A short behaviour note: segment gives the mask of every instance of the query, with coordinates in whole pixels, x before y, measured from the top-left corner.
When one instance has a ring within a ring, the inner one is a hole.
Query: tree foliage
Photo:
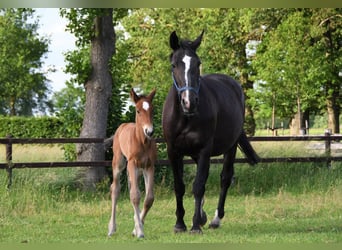
[[[338,118],[341,106],[341,79],[339,75],[341,71],[341,27],[342,21],[341,9],[291,9],[286,12],[282,12],[281,18],[278,17],[278,22],[272,27],[268,27],[269,17],[275,16],[280,10],[266,10],[268,18],[264,19],[264,37],[257,51],[256,57],[253,61],[253,65],[256,72],[255,80],[258,81],[258,87],[252,94],[257,101],[256,108],[270,107],[275,106],[278,117],[291,119],[296,112],[303,112],[320,113],[330,109],[328,100],[332,98],[335,120],[335,125],[330,124],[329,128],[335,126],[334,132],[338,132]],[[330,27],[326,27],[325,22],[331,22]]]
[[[42,58],[48,51],[49,40],[44,37],[40,37],[37,31],[39,19],[34,19],[34,10],[30,9],[2,9],[0,12],[0,77],[0,102],[1,104],[0,113],[12,115],[32,115],[33,109],[37,109],[43,112],[50,107],[50,103],[46,100],[50,90],[46,76],[46,72],[42,72]]]

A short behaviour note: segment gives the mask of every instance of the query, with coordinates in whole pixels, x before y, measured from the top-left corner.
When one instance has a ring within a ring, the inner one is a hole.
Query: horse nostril
[[[190,107],[190,103],[189,100],[188,100],[184,98],[183,100],[182,98],[182,106],[186,108],[187,109],[191,108]]]

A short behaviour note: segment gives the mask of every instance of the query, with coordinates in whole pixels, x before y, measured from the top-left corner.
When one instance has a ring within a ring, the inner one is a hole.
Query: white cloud
[[[63,18],[59,15],[59,8],[36,8],[36,14],[39,18],[39,27],[38,31],[42,36],[46,36],[50,38],[49,51],[46,59],[44,59],[45,64],[45,68],[53,66],[56,70],[56,72],[48,74],[48,78],[51,82],[52,89],[54,92],[59,90],[65,87],[65,82],[71,77],[64,73],[65,66],[64,53],[71,50],[75,50],[75,38],[72,34],[67,31],[65,31],[67,23],[67,20]]]

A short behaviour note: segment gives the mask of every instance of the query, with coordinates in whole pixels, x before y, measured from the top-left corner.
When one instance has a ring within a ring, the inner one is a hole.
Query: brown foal
[[[153,124],[153,108],[152,101],[156,91],[154,90],[147,96],[138,96],[132,87],[130,94],[130,98],[134,101],[136,109],[135,123],[124,123],[119,126],[114,135],[113,142],[113,152],[114,154],[112,163],[113,175],[113,181],[111,187],[111,191],[112,209],[111,216],[108,227],[108,236],[111,236],[116,230],[116,207],[117,201],[120,191],[120,174],[127,164],[128,182],[130,194],[130,200],[134,209],[134,219],[135,225],[132,234],[139,238],[144,237],[143,226],[145,217],[152,205],[154,201],[153,185],[154,181],[154,166],[157,156],[156,144],[152,136],[154,131]],[[145,184],[145,191],[146,193],[143,208],[141,212],[139,208],[140,198],[140,192],[138,182],[141,173],[143,173]]]

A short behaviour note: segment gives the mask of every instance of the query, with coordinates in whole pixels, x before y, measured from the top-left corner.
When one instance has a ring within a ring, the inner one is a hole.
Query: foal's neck
[[[140,127],[142,126],[138,126],[137,123],[133,123],[135,124],[134,130],[135,128],[135,137],[138,143],[144,145],[150,140],[145,136],[145,135],[142,128]]]

